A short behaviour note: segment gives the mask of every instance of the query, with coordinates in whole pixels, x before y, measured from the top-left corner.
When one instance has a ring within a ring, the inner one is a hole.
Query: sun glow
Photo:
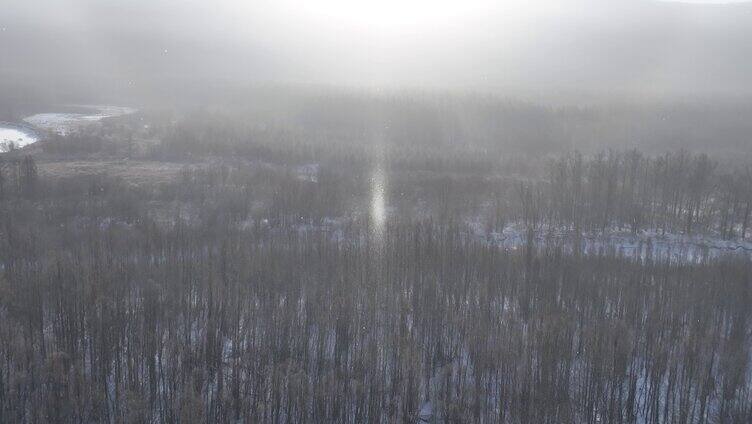
[[[299,5],[296,9],[305,16],[330,23],[344,24],[374,31],[388,32],[421,29],[458,23],[476,17],[480,17],[492,10],[516,14],[534,9],[540,0],[508,0],[504,1],[476,0],[461,1],[439,0],[318,0]]]
[[[372,227],[372,234],[376,241],[382,241],[387,214],[386,207],[386,195],[387,183],[384,171],[379,164],[374,171],[370,181],[371,199],[370,215]]]

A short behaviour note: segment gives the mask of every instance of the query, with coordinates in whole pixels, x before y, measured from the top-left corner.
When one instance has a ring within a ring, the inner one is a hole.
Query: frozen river
[[[0,123],[0,151],[7,151],[11,149],[11,145],[14,148],[19,148],[35,142],[38,140],[38,136],[32,131],[19,126],[4,123]]]
[[[136,112],[133,108],[117,106],[90,106],[76,106],[87,111],[78,113],[45,112],[29,116],[23,119],[24,124],[19,124],[0,122],[0,151],[8,151],[11,146],[18,148],[34,143],[40,139],[40,135],[31,128],[37,129],[41,132],[55,133],[65,135],[98,121],[107,118],[126,115]]]
[[[127,107],[115,106],[80,106],[83,108],[92,110],[91,112],[83,113],[40,113],[24,118],[24,122],[30,124],[39,129],[64,135],[90,124],[106,118],[121,116],[133,113],[135,109]]]

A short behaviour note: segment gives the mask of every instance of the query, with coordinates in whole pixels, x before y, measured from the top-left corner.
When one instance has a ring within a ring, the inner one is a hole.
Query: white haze
[[[752,85],[752,12],[751,4],[696,4],[639,0],[490,1],[482,0],[457,2],[333,0],[298,2],[290,0],[147,1],[79,0],[4,0],[0,23],[0,77],[55,87],[101,87],[111,91],[148,93],[164,85],[195,86],[200,82],[221,84],[294,83],[377,87],[403,87],[541,92],[556,91],[603,91],[625,93],[747,93]]]

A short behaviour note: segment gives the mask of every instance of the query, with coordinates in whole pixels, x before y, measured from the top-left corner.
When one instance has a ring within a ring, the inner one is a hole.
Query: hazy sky
[[[695,4],[641,0],[469,0],[459,1],[431,0],[332,0],[310,1],[276,0],[128,0],[4,0],[0,20],[0,75],[45,79],[87,77],[116,81],[120,86],[149,86],[163,80],[182,81],[289,82],[378,86],[399,86],[441,88],[551,89],[742,91],[752,87],[752,12],[751,4]]]

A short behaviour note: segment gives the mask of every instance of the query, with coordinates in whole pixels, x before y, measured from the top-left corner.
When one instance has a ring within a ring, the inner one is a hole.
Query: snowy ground
[[[577,248],[583,253],[596,254],[614,250],[621,255],[645,259],[651,257],[677,260],[696,261],[728,255],[745,255],[752,258],[752,241],[744,240],[724,240],[718,237],[702,235],[663,234],[655,230],[643,230],[635,234],[616,230],[605,233],[583,233],[578,237],[573,231],[562,229],[539,229],[534,232],[534,243],[539,246],[559,246],[566,250],[573,251]],[[526,230],[523,224],[509,224],[500,232],[487,232],[478,222],[468,222],[468,226],[475,237],[509,249],[517,249],[526,246]]]
[[[558,247],[567,252],[579,251],[584,254],[598,255],[613,252],[622,256],[643,259],[651,258],[685,262],[700,262],[704,260],[736,255],[752,258],[752,240],[724,240],[718,237],[703,235],[689,236],[677,234],[663,234],[654,230],[646,230],[635,233],[614,230],[605,234],[584,233],[577,238],[572,230],[558,229],[539,229],[534,232],[534,248]],[[467,221],[467,235],[475,240],[511,250],[525,249],[527,243],[525,226],[519,223],[507,225],[502,232],[488,231],[479,222]],[[301,222],[295,227],[300,235],[322,232],[327,234],[334,240],[343,241],[347,239],[345,228],[353,217],[341,217],[339,218],[325,218],[321,223]],[[247,230],[252,227],[253,221],[249,220],[240,227]],[[269,222],[263,219],[262,227],[268,227]]]

